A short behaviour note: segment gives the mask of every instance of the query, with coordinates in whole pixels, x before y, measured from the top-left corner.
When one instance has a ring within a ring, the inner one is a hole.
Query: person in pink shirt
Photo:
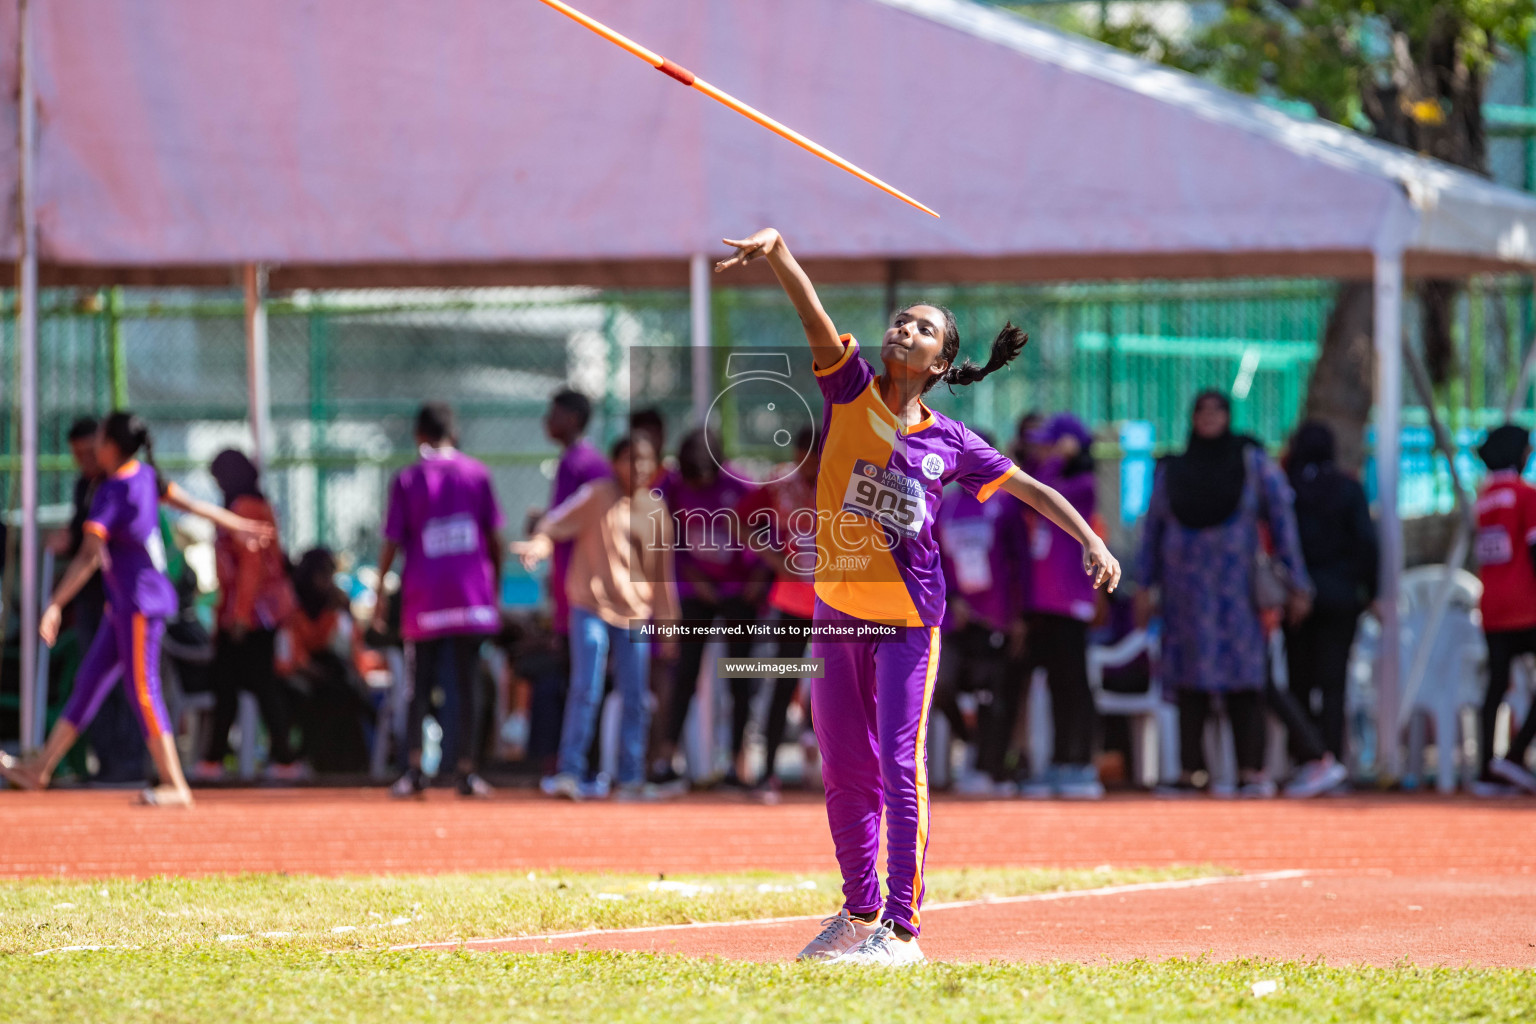
[[[413,667],[413,690],[406,746],[406,769],[391,791],[397,797],[420,796],[425,784],[421,767],[422,725],[438,689],[444,694],[444,708],[436,714],[443,733],[441,764],[457,768],[456,788],[462,796],[489,797],[492,789],[475,771],[475,702],[479,649],[485,637],[498,631],[500,620],[496,589],[501,573],[503,520],[486,467],[455,449],[454,414],[445,403],[427,403],[418,412],[415,433],[421,459],[397,473],[391,482],[378,572],[381,583],[399,553],[404,555],[400,594],[402,631]],[[386,632],[386,605],[382,598],[376,603],[375,630]]]

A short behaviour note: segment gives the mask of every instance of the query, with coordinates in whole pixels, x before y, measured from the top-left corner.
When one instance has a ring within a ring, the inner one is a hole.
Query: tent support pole
[[[32,41],[33,3],[20,0],[18,13],[19,129],[18,199],[19,203],[19,242],[17,316],[20,403],[21,495],[22,514],[20,552],[21,572],[20,617],[20,708],[19,741],[23,753],[32,751],[42,739],[33,730],[37,720],[34,685],[37,673],[40,604],[39,527],[39,421],[37,318],[38,286],[37,231],[35,203],[35,91]]]
[[[707,418],[712,402],[711,328],[712,324],[710,260],[706,254],[696,253],[690,259],[691,389],[694,421],[697,425],[707,427]]]
[[[267,276],[266,267],[251,262],[243,266],[244,310],[248,392],[248,414],[251,424],[254,448],[253,462],[264,468],[272,455],[273,445],[271,417],[266,296]]]
[[[1401,694],[1400,619],[1398,603],[1404,558],[1403,533],[1398,504],[1400,462],[1402,394],[1401,302],[1403,285],[1403,263],[1401,250],[1378,250],[1374,256],[1374,346],[1376,365],[1375,469],[1379,512],[1378,527],[1381,545],[1379,603],[1382,618],[1377,677],[1377,774],[1382,779],[1394,779],[1399,771],[1399,730]]]

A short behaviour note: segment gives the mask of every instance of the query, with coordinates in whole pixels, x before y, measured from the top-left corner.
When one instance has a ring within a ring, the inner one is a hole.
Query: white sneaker
[[[892,923],[886,922],[861,943],[834,961],[837,965],[870,966],[897,968],[913,966],[926,960],[915,939],[905,940],[897,938]]]
[[[1284,794],[1287,798],[1304,799],[1315,797],[1332,790],[1347,780],[1348,770],[1329,753],[1322,758],[1304,765],[1284,790]]]
[[[1277,794],[1277,786],[1273,781],[1267,778],[1262,778],[1243,783],[1237,791],[1237,796],[1242,799],[1273,799]]]
[[[559,773],[554,775],[544,777],[540,782],[540,791],[547,796],[579,801],[586,797],[580,782],[575,775],[568,773]]]
[[[860,945],[882,927],[876,922],[864,922],[853,918],[845,908],[836,915],[823,920],[821,932],[798,954],[797,960],[823,962],[836,960]]]
[[[1499,758],[1492,761],[1489,766],[1490,773],[1498,776],[1528,793],[1536,793],[1536,777],[1522,765],[1505,758]]]

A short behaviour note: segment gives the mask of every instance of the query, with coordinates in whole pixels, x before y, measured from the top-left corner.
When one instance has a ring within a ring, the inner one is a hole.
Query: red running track
[[[1369,796],[1307,802],[1160,801],[1132,796],[1094,804],[940,799],[934,805],[929,866],[1136,866],[1214,864],[1250,872],[1303,869],[1312,874],[1302,879],[942,911],[930,914],[924,940],[932,954],[947,959],[1115,960],[1176,955],[1319,957],[1335,963],[1536,965],[1536,802],[1482,802],[1421,796]],[[823,871],[835,868],[820,802],[802,797],[771,808],[728,798],[698,797],[660,805],[558,803],[520,792],[477,803],[439,792],[422,802],[393,802],[379,790],[295,790],[204,791],[194,812],[140,810],[121,792],[0,793],[0,877],[81,877],[268,872],[339,874],[565,869],[677,874],[750,870]],[[624,948],[780,959],[803,943],[807,926],[800,924],[666,933],[625,933],[540,944],[545,948]]]

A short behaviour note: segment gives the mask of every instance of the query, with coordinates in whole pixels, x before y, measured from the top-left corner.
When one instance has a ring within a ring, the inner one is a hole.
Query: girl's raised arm
[[[782,237],[775,229],[766,228],[742,240],[723,239],[724,243],[737,249],[732,256],[715,264],[716,272],[743,265],[758,257],[766,257],[781,286],[795,307],[811,347],[814,361],[818,367],[830,367],[843,357],[844,346],[832,321],[822,306],[811,282],[790,252]]]

